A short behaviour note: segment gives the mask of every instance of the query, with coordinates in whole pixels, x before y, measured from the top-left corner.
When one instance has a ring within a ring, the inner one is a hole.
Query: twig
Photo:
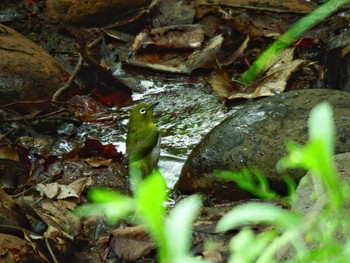
[[[307,14],[308,12],[309,11],[296,10],[292,10],[282,9],[270,7],[261,7],[246,5],[235,4],[227,3],[228,4],[223,3],[199,2],[200,3],[196,3],[196,5],[201,6],[213,6],[224,7],[232,8],[249,10],[263,12],[267,12],[278,13],[285,14],[283,13],[289,14],[287,13],[296,14]]]
[[[60,110],[46,114],[38,116],[31,116],[33,115],[26,116],[22,116],[17,118],[7,119],[0,119],[0,122],[7,122],[24,121],[33,120],[46,118],[60,113],[65,111],[65,109],[58,109]]]
[[[30,186],[22,191],[18,193],[16,193],[10,196],[13,198],[16,198],[22,196],[24,196],[24,194],[34,189],[37,185],[36,184],[31,186]],[[57,178],[55,177],[61,176],[61,173],[59,173],[47,178],[40,182],[39,183],[43,184],[53,181],[53,180]],[[24,185],[23,187],[25,187]]]
[[[52,97],[52,102],[57,102],[57,100],[61,93],[68,89],[71,85],[72,83],[75,79],[83,64],[83,58],[80,53],[79,56],[79,58],[76,66],[69,79],[65,84],[65,85],[60,88],[56,91]]]
[[[94,41],[90,42],[87,46],[88,49],[92,49],[92,48],[96,47],[97,44],[103,40],[103,35],[99,35],[101,36],[97,37]]]
[[[6,108],[13,105],[22,104],[38,104],[47,103],[48,101],[49,100],[44,100],[28,101],[19,101],[17,100],[10,103],[1,105],[0,104],[0,108]]]

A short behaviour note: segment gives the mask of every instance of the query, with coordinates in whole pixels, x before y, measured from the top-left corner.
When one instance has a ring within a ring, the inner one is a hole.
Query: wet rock
[[[43,106],[43,104],[49,104],[54,93],[59,87],[63,85],[68,75],[54,59],[43,49],[25,37],[14,30],[6,26],[0,24],[0,105],[12,103],[20,101],[26,101],[26,103],[17,103],[16,105],[26,109],[37,106]]]
[[[213,170],[221,170],[240,171],[244,166],[257,168],[269,179],[271,188],[283,194],[286,192],[286,186],[283,179],[283,175],[277,172],[275,166],[278,160],[286,154],[285,147],[286,141],[292,140],[304,145],[308,137],[307,122],[310,110],[321,101],[328,101],[333,107],[336,130],[336,153],[340,153],[350,151],[350,141],[349,137],[350,131],[350,93],[341,91],[322,89],[312,89],[289,92],[260,100],[252,104],[239,107],[234,114],[229,117],[207,134],[191,153],[182,170],[179,180],[175,186],[178,191],[184,194],[191,194],[197,192],[211,195],[216,200],[237,200],[252,197],[248,193],[240,189],[233,183],[220,179],[213,175]],[[300,170],[294,170],[288,172],[296,180],[298,180],[306,173]]]

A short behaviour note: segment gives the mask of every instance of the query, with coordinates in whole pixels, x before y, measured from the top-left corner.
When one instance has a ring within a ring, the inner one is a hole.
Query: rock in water
[[[191,194],[197,192],[211,195],[216,201],[229,200],[237,200],[249,198],[251,195],[237,187],[234,183],[223,180],[213,175],[214,170],[221,170],[240,171],[244,166],[256,168],[268,178],[271,188],[282,194],[286,193],[286,185],[281,174],[276,171],[276,164],[286,153],[285,146],[286,142],[292,140],[302,145],[308,140],[308,131],[307,122],[310,111],[314,106],[323,101],[327,101],[332,105],[336,130],[336,142],[335,153],[341,153],[350,151],[350,93],[334,90],[322,89],[292,91],[266,98],[252,104],[239,107],[235,113],[226,119],[206,135],[190,154],[183,168],[178,183],[174,186],[181,194]],[[300,170],[293,170],[288,173],[297,181],[306,173]],[[324,125],[320,123],[320,128]]]

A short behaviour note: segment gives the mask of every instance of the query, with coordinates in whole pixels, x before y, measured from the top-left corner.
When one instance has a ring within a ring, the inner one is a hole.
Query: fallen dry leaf
[[[47,0],[47,5],[50,16],[54,19],[61,21],[67,21],[72,23],[93,24],[100,24],[112,21],[117,17],[119,17],[114,14],[122,15],[121,14],[133,11],[137,11],[141,8],[145,8],[150,5],[151,1],[149,0],[128,1],[120,0],[112,0],[108,1],[100,0],[89,1],[83,0]]]
[[[43,258],[40,258],[30,243],[30,242],[13,235],[4,234],[0,233],[0,262],[49,262]]]
[[[29,173],[28,169],[24,166],[21,162],[13,160],[0,158],[0,187],[5,188],[12,189],[19,185],[20,183],[21,182],[26,181]]]
[[[224,19],[228,21],[227,23],[234,29],[239,32],[243,35],[248,35],[252,38],[257,38],[264,37],[276,39],[292,25],[295,21],[290,19],[290,14],[288,17],[289,19],[281,19],[281,15],[277,17],[269,16],[262,16],[258,13],[240,12],[238,14],[235,12],[231,12],[228,10],[220,8],[219,11],[222,15]]]
[[[40,183],[36,185],[35,189],[43,196],[47,197],[51,199],[55,198],[60,194],[61,188],[62,186],[65,187],[64,185],[59,185],[58,183],[42,184]]]
[[[203,254],[204,258],[207,260],[218,263],[224,262],[223,256],[219,252],[215,251],[204,251]]]
[[[223,60],[220,60],[220,66],[226,66],[231,64],[244,52],[248,45],[250,38],[248,34],[247,37],[245,39],[236,51],[229,56]]]
[[[293,59],[294,55],[294,48],[289,48],[285,50],[272,61],[270,66],[264,77],[253,86],[249,86],[242,88],[236,88],[234,83],[231,79],[230,75],[224,70],[217,67],[212,75],[206,78],[206,79],[218,96],[221,102],[228,100],[236,99],[240,98],[249,99],[266,96],[272,96],[280,93],[285,90],[287,83],[293,72],[299,69],[303,65],[305,64],[305,61],[301,59]]]
[[[56,183],[43,184],[41,183],[37,184],[35,188],[41,195],[51,199],[56,199],[61,200],[59,199],[74,198],[79,199],[82,192],[87,185],[91,185],[92,181],[90,177],[84,177],[86,178],[82,178],[75,180],[75,181],[68,185],[64,185]]]
[[[26,218],[13,199],[1,188],[0,189],[0,225],[10,225],[19,227],[23,227],[28,223]]]
[[[2,143],[0,146],[0,158],[13,160],[15,161],[19,161],[19,157],[15,147],[13,144]]]
[[[194,18],[195,12],[194,8],[190,5],[188,5],[186,1],[163,0],[159,2],[152,18],[152,23],[154,27],[157,27],[173,25],[179,25],[192,24]]]
[[[133,227],[120,228],[116,229],[111,232],[111,236],[112,236],[110,244],[111,249],[120,257],[127,261],[134,261],[148,254],[152,250],[156,247],[155,243],[151,240],[144,227],[145,226],[137,226]]]
[[[70,188],[74,190],[76,194],[80,197],[81,193],[82,193],[86,186],[88,186],[92,184],[92,181],[90,177],[84,177],[79,179],[78,179],[73,182],[69,185]]]
[[[38,207],[34,208],[35,212],[40,216],[40,219],[48,225],[54,227],[62,232],[64,232],[68,235],[72,237],[72,238],[78,234],[80,227],[80,221],[78,217],[77,217],[67,208],[58,203],[46,198],[41,201],[41,208],[39,204]]]
[[[163,56],[158,55],[160,54],[145,55],[125,61],[125,63],[129,65],[152,69],[152,70],[173,73],[177,73],[190,74],[194,69],[203,68],[209,68],[214,66],[215,64],[216,57],[220,50],[223,40],[223,36],[219,35],[208,40],[202,49],[198,49],[188,56],[188,52],[173,54],[166,54]]]
[[[185,68],[186,70],[187,68],[187,73],[191,73],[194,69],[203,68],[211,68],[215,65],[214,62],[216,59],[217,55],[220,50],[222,43],[224,39],[223,39],[222,35],[218,35],[208,40],[206,44],[202,50],[197,50],[193,53],[192,53],[187,62],[185,65],[184,70],[186,72]]]
[[[224,103],[227,99],[227,98],[231,96],[233,91],[229,88],[233,85],[231,78],[227,72],[218,66],[217,65],[214,69],[214,73],[209,76],[205,78],[206,80],[211,86],[219,98],[220,101]]]
[[[153,29],[148,33],[143,32],[136,36],[134,42],[132,46],[132,49],[135,53],[139,48],[144,47],[149,45],[153,45],[160,48],[169,49],[194,49],[200,47],[204,39],[204,35],[203,26],[198,24],[192,25],[177,25],[157,28]]]

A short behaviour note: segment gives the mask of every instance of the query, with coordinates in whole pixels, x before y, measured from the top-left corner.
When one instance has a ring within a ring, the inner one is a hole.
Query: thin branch
[[[74,81],[78,74],[83,64],[83,58],[79,53],[79,58],[76,66],[69,79],[65,84],[65,85],[60,88],[56,91],[52,97],[52,102],[57,102],[58,97],[66,90],[70,87],[73,81]]]
[[[25,116],[23,116],[16,118],[4,119],[0,119],[0,122],[8,122],[25,121],[32,120],[43,119],[63,112],[67,110],[63,109],[59,109],[57,111],[42,115],[38,116],[29,115]]]

